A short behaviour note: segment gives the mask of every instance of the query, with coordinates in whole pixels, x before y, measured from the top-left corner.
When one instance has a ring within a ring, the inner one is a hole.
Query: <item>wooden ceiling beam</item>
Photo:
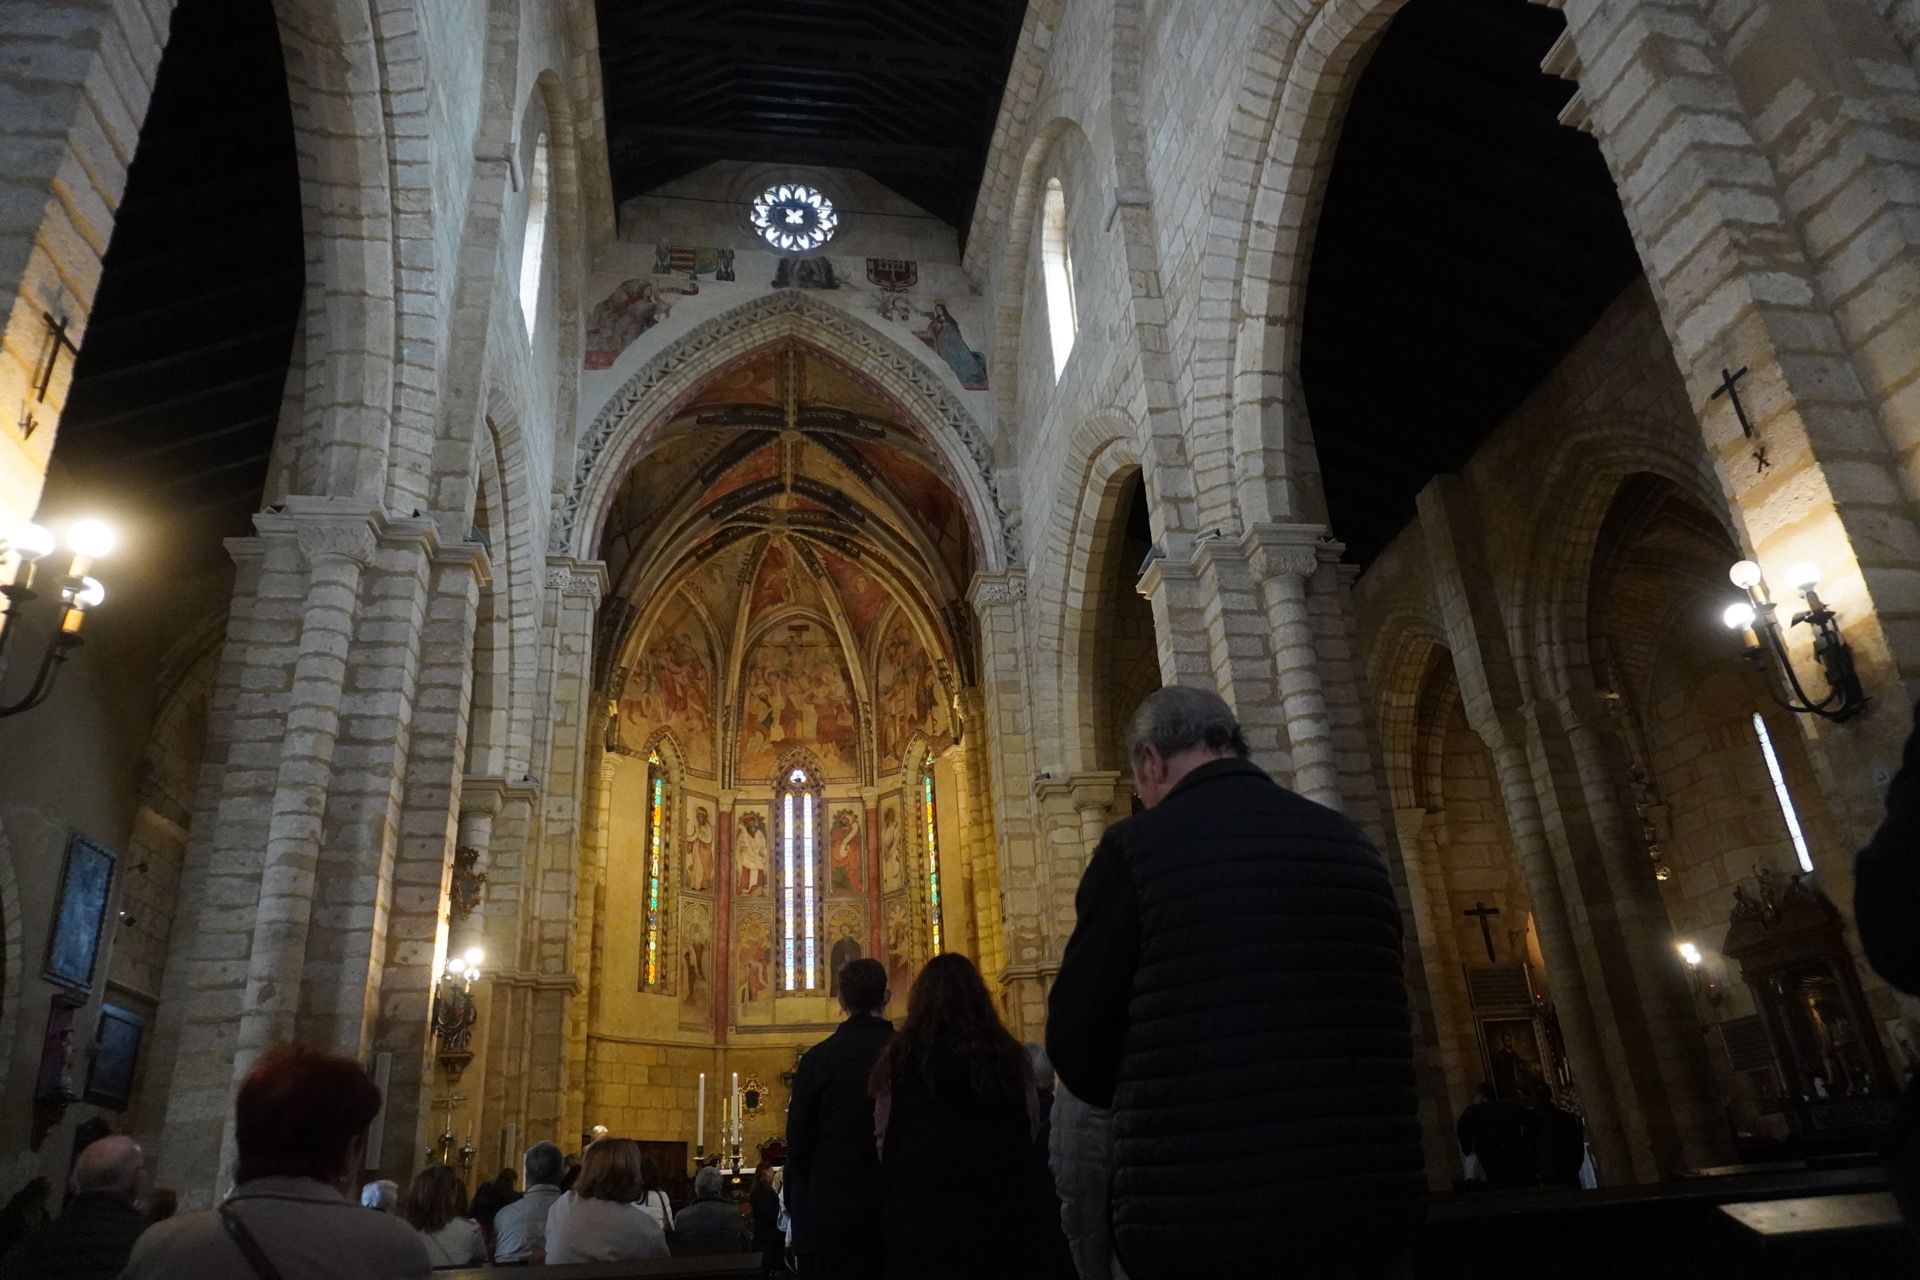
[[[906,144],[800,135],[774,131],[655,125],[621,128],[619,158],[664,151],[705,155],[708,159],[772,160],[874,171],[953,177],[971,171],[978,159],[973,148]]]
[[[603,14],[603,47],[622,45],[631,39],[633,51],[674,58],[705,57],[741,64],[786,66],[792,69],[906,71],[931,78],[995,82],[1004,71],[996,52],[958,45],[931,46],[917,42],[805,32],[776,26],[761,27],[665,21],[608,22]]]

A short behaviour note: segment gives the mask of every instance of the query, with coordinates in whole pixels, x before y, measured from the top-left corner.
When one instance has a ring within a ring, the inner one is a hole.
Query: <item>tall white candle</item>
[[[705,1078],[705,1073],[701,1072],[698,1078],[696,1133],[696,1149],[704,1147],[704,1125],[706,1093]]]
[[[732,1131],[732,1141],[737,1145],[740,1140],[741,1106],[741,1100],[738,1071],[732,1073],[733,1116]]]

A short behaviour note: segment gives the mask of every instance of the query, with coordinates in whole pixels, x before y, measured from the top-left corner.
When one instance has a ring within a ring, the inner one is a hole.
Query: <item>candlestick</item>
[[[706,1094],[705,1073],[701,1072],[698,1079],[696,1134],[696,1156],[704,1155],[704,1126]]]

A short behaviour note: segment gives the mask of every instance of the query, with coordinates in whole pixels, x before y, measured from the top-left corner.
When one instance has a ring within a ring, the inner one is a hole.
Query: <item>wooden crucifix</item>
[[[44,364],[38,371],[35,386],[35,403],[44,403],[54,375],[60,355],[64,352],[78,356],[78,347],[68,335],[69,319],[63,316],[57,319],[49,312],[43,312],[43,320],[48,330],[50,339],[48,351]]]
[[[1744,436],[1754,443],[1752,455],[1756,462],[1757,470],[1765,471],[1770,465],[1764,446],[1757,441],[1755,428],[1747,416],[1737,389],[1738,382],[1750,373],[1749,367],[1743,366],[1739,371],[1732,371],[1722,367],[1723,382],[1709,397],[1716,400],[1724,396],[1728,397]]]
[[[1489,963],[1495,963],[1497,959],[1494,941],[1489,922],[1490,917],[1501,914],[1500,908],[1487,906],[1484,902],[1476,901],[1476,907],[1463,911],[1463,915],[1478,919],[1488,957]]]

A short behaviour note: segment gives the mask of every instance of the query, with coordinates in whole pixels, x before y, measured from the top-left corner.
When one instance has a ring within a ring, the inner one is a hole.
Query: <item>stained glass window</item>
[[[943,952],[943,931],[939,844],[933,766],[930,758],[924,767],[922,775],[922,808],[927,858],[928,896],[931,954],[938,955]]]
[[[781,896],[783,927],[783,988],[788,991],[813,989],[818,986],[818,965],[816,855],[816,796],[813,781],[804,769],[794,768],[781,786]]]
[[[654,987],[660,980],[662,881],[667,849],[667,819],[670,791],[663,762],[657,750],[648,756],[647,826],[647,864],[645,894],[646,914],[644,985]]]
[[[536,324],[549,203],[550,165],[548,142],[545,132],[537,135],[529,189],[529,200],[524,232],[519,285],[520,302],[527,332],[531,338]]]

